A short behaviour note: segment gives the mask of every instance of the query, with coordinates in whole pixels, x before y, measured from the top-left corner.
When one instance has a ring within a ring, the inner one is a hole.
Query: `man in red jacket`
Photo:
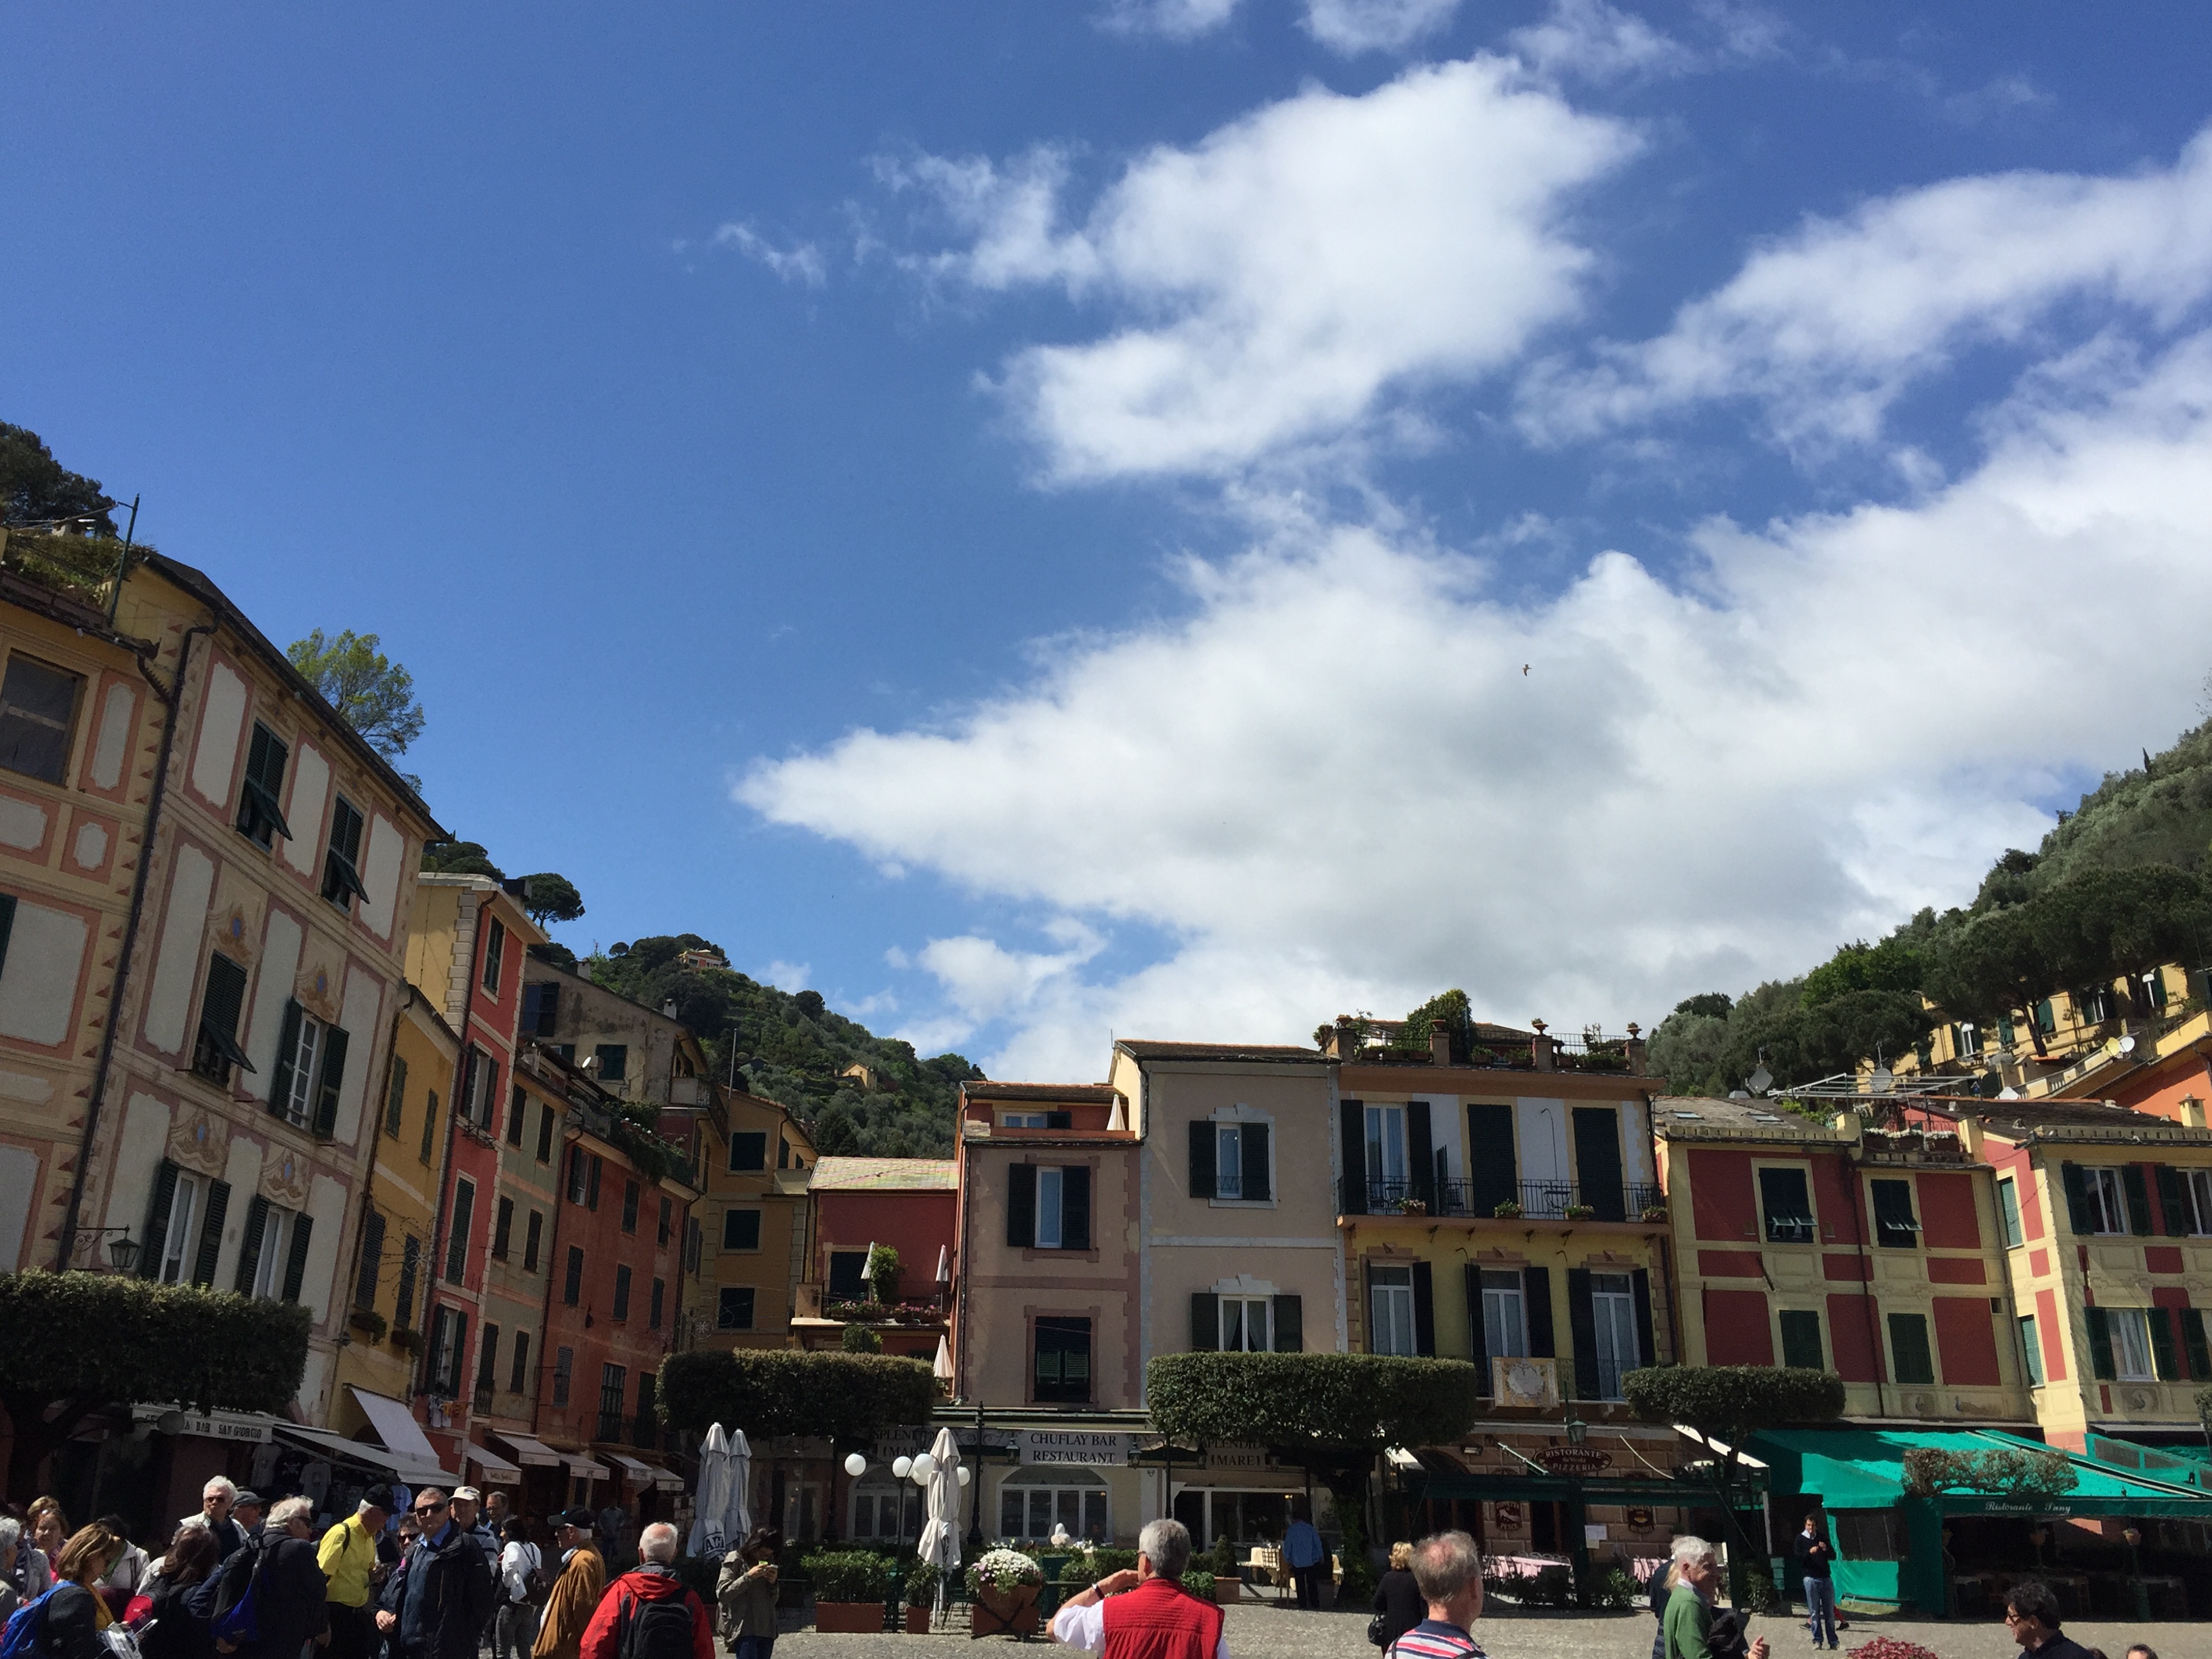
[[[1180,1583],[1191,1555],[1192,1541],[1186,1528],[1170,1518],[1150,1522],[1139,1533],[1138,1569],[1117,1572],[1069,1597],[1052,1620],[1051,1635],[1061,1644],[1102,1653],[1104,1659],[1231,1659],[1220,1607],[1188,1593]]]
[[[647,1527],[640,1539],[641,1565],[610,1584],[586,1629],[581,1644],[581,1659],[716,1659],[713,1625],[703,1602],[678,1578],[672,1565],[678,1554],[678,1539],[675,1527],[660,1522]]]

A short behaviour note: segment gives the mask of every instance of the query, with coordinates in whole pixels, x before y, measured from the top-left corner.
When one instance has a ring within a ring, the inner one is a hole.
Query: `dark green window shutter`
[[[341,1028],[328,1026],[324,1032],[325,1046],[312,1122],[312,1133],[325,1140],[334,1134],[339,1094],[344,1071],[349,1040],[348,1033]]]
[[[1416,1355],[1433,1357],[1436,1352],[1434,1305],[1431,1263],[1423,1259],[1413,1264],[1411,1273],[1414,1309]]]
[[[1190,1196],[1194,1199],[1213,1199],[1218,1195],[1217,1179],[1217,1127],[1209,1120],[1195,1120],[1188,1124]]]
[[[1073,1127],[1073,1113],[1068,1111],[1049,1111],[1045,1114],[1046,1121],[1045,1127],[1048,1130],[1067,1130]]]
[[[2202,1382],[2212,1381],[2212,1346],[2208,1345],[2203,1310],[2198,1308],[2190,1307],[2179,1310],[2184,1346],[2192,1381]]]
[[[1062,1171],[1062,1249],[1087,1251],[1091,1247],[1091,1169],[1086,1164],[1066,1167]]]
[[[2177,1382],[2184,1380],[2173,1335],[2169,1310],[2163,1306],[2152,1306],[2145,1310],[2153,1354],[2154,1376],[2161,1382]]]
[[[1530,1265],[1524,1268],[1524,1306],[1531,1358],[1556,1358],[1548,1267]]]
[[[1913,1248],[1920,1242],[1913,1212],[1911,1183],[1908,1180],[1870,1180],[1877,1244],[1891,1248]]]
[[[1571,1267],[1566,1273],[1575,1398],[1585,1400],[1597,1399],[1600,1390],[1591,1277],[1589,1270]]]
[[[2184,1193],[2179,1171],[2172,1166],[2161,1164],[2154,1167],[2165,1234],[2170,1237],[2186,1236],[2189,1231],[2189,1202]]]
[[[1266,1201],[1272,1198],[1270,1178],[1270,1130],[1267,1123],[1248,1122],[1241,1125],[1242,1172],[1243,1196],[1246,1200]]]
[[[1893,1381],[1899,1384],[1929,1385],[1935,1382],[1926,1319],[1919,1314],[1892,1313],[1888,1318]]]
[[[1477,1103],[1468,1106],[1468,1170],[1470,1185],[1470,1210],[1477,1217],[1491,1217],[1498,1204],[1518,1199],[1517,1154],[1514,1107],[1509,1104]]]
[[[1274,1352],[1303,1352],[1302,1297],[1293,1294],[1281,1294],[1272,1297]]]
[[[1218,1295],[1210,1292],[1194,1292],[1190,1300],[1190,1346],[1193,1352],[1207,1352],[1218,1350],[1219,1346]]]
[[[1614,1107],[1574,1107],[1571,1116],[1579,1201],[1595,1210],[1595,1219],[1618,1222],[1626,1218],[1619,1112]]]
[[[294,1218],[290,1243],[283,1283],[282,1299],[289,1304],[300,1301],[313,1227],[313,1218],[301,1212]]]
[[[2121,1173],[2130,1233],[2136,1236],[2149,1236],[2154,1232],[2143,1166],[2136,1163],[2122,1166]]]
[[[1826,1369],[1818,1313],[1808,1310],[1784,1310],[1778,1315],[1784,1366],[1823,1370]]]
[[[1426,1100],[1408,1101],[1406,1109],[1407,1181],[1405,1196],[1435,1207],[1433,1145],[1430,1104]]]
[[[563,1304],[571,1306],[579,1305],[584,1263],[584,1252],[580,1247],[570,1246],[568,1252],[563,1289]]]
[[[174,1162],[165,1158],[160,1162],[142,1244],[138,1277],[159,1278],[162,1269],[162,1261],[180,1169]]]
[[[2101,1307],[2089,1306],[2083,1310],[2086,1322],[2094,1376],[2100,1380],[2115,1380],[2116,1375],[2107,1311]]]
[[[207,1199],[191,1282],[198,1285],[210,1288],[214,1285],[231,1188],[227,1182],[210,1180],[208,1183]]]
[[[251,1200],[245,1225],[234,1287],[239,1293],[250,1295],[257,1273],[267,1217],[270,1206],[265,1198],[258,1194]]]
[[[1032,1164],[1017,1164],[1008,1166],[1009,1184],[1006,1242],[1010,1248],[1034,1248],[1036,1235],[1036,1168]]]
[[[286,1116],[295,1073],[294,1059],[304,1011],[296,1000],[287,999],[268,1107],[271,1114],[281,1118]]]
[[[470,1243],[475,1189],[472,1182],[457,1180],[451,1218],[451,1232],[448,1239],[445,1277],[447,1283],[459,1285],[464,1280]]]
[[[2079,1236],[2087,1237],[2094,1231],[2090,1214],[2085,1178],[2081,1165],[2065,1161],[2060,1166],[2062,1183],[2069,1212],[2070,1231]]]
[[[15,897],[10,895],[0,894],[0,969],[4,969],[9,939],[17,904]]]
[[[1364,1160],[1365,1134],[1363,1101],[1345,1098],[1340,1102],[1340,1128],[1342,1170],[1339,1210],[1341,1214],[1367,1214],[1367,1175]]]
[[[1491,1393],[1490,1369],[1486,1348],[1486,1333],[1484,1315],[1480,1269],[1471,1262],[1463,1265],[1463,1283],[1470,1340],[1470,1359],[1478,1372],[1477,1394],[1486,1398]]]
[[[1647,1269],[1638,1268],[1632,1272],[1632,1291],[1638,1342],[1638,1364],[1648,1366],[1657,1364],[1650,1273]]]
[[[395,1054],[391,1060],[391,1081],[387,1101],[385,1129],[387,1135],[396,1139],[399,1136],[403,1117],[407,1074],[407,1060]]]
[[[380,1273],[380,1260],[386,1229],[386,1219],[380,1212],[371,1208],[364,1218],[362,1241],[355,1293],[356,1307],[364,1310],[373,1310],[375,1305],[377,1287]]]

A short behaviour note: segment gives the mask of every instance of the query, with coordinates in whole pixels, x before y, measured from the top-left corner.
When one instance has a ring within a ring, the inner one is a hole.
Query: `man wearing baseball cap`
[[[396,1500],[390,1485],[378,1484],[366,1489],[353,1514],[332,1527],[323,1535],[317,1560],[327,1580],[331,1659],[368,1659],[374,1630],[370,1606],[371,1577],[379,1562],[378,1544]]]
[[[554,1516],[556,1540],[564,1553],[564,1566],[548,1599],[532,1651],[533,1659],[580,1659],[583,1638],[605,1587],[605,1565],[593,1540],[594,1516],[587,1508],[574,1508]]]

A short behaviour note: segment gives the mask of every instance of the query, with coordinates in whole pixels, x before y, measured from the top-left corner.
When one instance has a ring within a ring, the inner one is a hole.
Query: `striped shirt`
[[[1389,1650],[1389,1659],[1487,1659],[1483,1650],[1463,1629],[1443,1621],[1429,1619],[1401,1635]]]

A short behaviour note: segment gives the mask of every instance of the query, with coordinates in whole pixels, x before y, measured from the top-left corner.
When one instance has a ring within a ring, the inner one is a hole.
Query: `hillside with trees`
[[[1762,1062],[1781,1088],[1850,1069],[1861,1057],[1905,1054],[1944,1016],[1992,1027],[2011,1012],[2059,994],[2124,978],[2130,981],[2130,1017],[2147,1017],[2132,987],[2158,964],[2179,962],[2191,970],[2192,996],[2203,994],[2202,970],[2212,963],[2212,720],[2137,768],[2110,774],[2057,822],[2034,852],[2009,849],[1995,861],[1970,903],[1940,913],[1925,908],[1874,945],[1856,940],[1800,978],[1765,983],[1737,997],[1713,992],[1685,1000],[1651,1034],[1650,1066],[1680,1093],[1726,1094]],[[2024,1035],[2039,1053],[2044,1036],[2029,1019]]]
[[[656,1009],[672,1000],[677,1016],[708,1048],[716,1076],[727,1079],[733,1066],[744,1087],[792,1109],[826,1155],[923,1156],[949,1155],[959,1085],[983,1078],[982,1071],[956,1053],[923,1059],[905,1042],[877,1036],[861,1024],[830,1009],[816,991],[785,992],[723,965],[720,948],[698,935],[688,933],[618,943],[579,963],[577,970],[634,1001]]]

